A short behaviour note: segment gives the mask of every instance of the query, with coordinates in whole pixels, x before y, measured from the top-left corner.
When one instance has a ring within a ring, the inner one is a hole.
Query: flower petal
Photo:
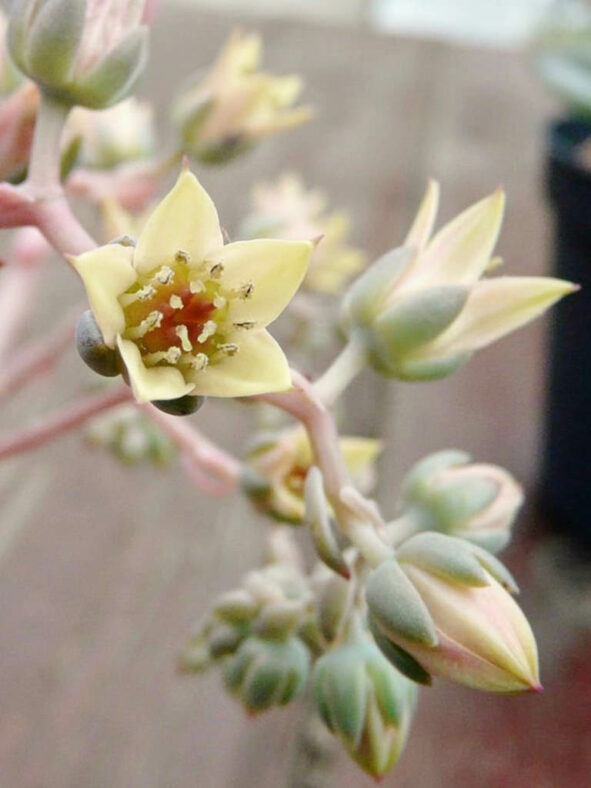
[[[138,402],[147,402],[157,400],[166,400],[175,399],[187,395],[193,391],[194,385],[186,383],[180,371],[172,367],[145,367],[138,348],[132,341],[123,339],[118,335],[117,340],[118,348],[128,373],[130,383],[134,396]]]
[[[498,236],[503,216],[505,198],[503,191],[499,189],[488,197],[474,204],[442,228],[428,245],[424,252],[418,257],[416,265],[410,270],[408,280],[403,283],[415,287],[419,281],[427,280],[431,283],[443,284],[447,283],[462,284],[470,284],[477,281],[487,267]]]
[[[310,241],[293,241],[262,239],[228,244],[208,259],[223,265],[222,284],[229,289],[239,289],[252,282],[252,293],[246,298],[231,299],[228,319],[233,322],[252,321],[263,327],[275,320],[293,297],[300,285],[306,273],[313,246]]]
[[[359,437],[345,437],[340,440],[340,444],[344,459],[350,473],[355,474],[363,470],[375,459],[382,449],[381,441],[374,439]]]
[[[186,252],[194,262],[199,263],[210,253],[218,250],[224,244],[217,212],[212,200],[193,174],[187,169],[183,169],[174,187],[158,205],[148,220],[138,240],[134,258],[134,265],[140,273],[146,273],[163,264],[170,264],[179,250]]]
[[[235,340],[240,347],[237,353],[209,366],[205,369],[192,374],[191,378],[194,384],[194,394],[206,396],[227,397],[239,397],[286,390],[291,387],[291,377],[287,360],[277,342],[264,330],[248,332],[244,331],[228,340]]]
[[[454,355],[478,350],[537,317],[562,297],[577,290],[578,286],[563,280],[547,277],[501,277],[477,283],[471,292],[464,308],[452,325],[423,351],[419,354],[421,358],[428,356]]]
[[[433,230],[434,223],[438,212],[440,188],[437,181],[430,179],[428,183],[426,191],[416,216],[404,242],[404,246],[411,247],[419,251],[423,250],[427,244]]]
[[[110,347],[114,347],[117,334],[123,331],[125,324],[124,314],[117,298],[136,281],[137,275],[132,264],[133,248],[115,244],[109,244],[86,253],[72,259],[72,263],[83,281],[92,311],[106,343]]]

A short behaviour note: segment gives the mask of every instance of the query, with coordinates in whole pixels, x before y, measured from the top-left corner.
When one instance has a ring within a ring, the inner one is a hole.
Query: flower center
[[[148,367],[159,365],[173,365],[190,370],[201,370],[223,357],[232,355],[238,351],[238,345],[226,341],[226,336],[233,327],[228,321],[229,302],[232,298],[245,297],[245,290],[239,293],[226,290],[221,283],[222,264],[204,265],[198,268],[190,266],[187,255],[179,250],[173,265],[163,265],[144,276],[140,276],[135,284],[119,298],[124,311],[126,326],[123,337],[134,341],[140,351],[144,364]]]

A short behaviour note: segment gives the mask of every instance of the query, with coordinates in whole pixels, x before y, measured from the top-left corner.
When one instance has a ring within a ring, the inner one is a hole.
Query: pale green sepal
[[[319,628],[327,643],[331,643],[339,634],[351,605],[354,589],[354,584],[335,574],[326,582],[318,596],[317,605],[317,616]]]
[[[519,591],[518,585],[509,570],[493,555],[485,549],[477,545],[472,543],[469,548],[482,566],[511,594],[517,594]]]
[[[210,654],[213,659],[219,659],[228,655],[236,652],[247,633],[244,627],[239,627],[221,622],[212,627],[211,631],[208,635],[207,642]]]
[[[397,551],[397,558],[402,563],[406,562],[446,579],[468,586],[481,587],[489,585],[487,576],[468,544],[457,538],[434,532],[425,532],[416,535],[404,543]]]
[[[407,500],[412,501],[421,500],[429,488],[432,477],[436,472],[452,467],[467,464],[471,458],[469,454],[462,450],[448,449],[431,454],[415,463],[410,470],[403,481],[402,488],[403,497]]]
[[[262,637],[266,639],[283,639],[289,635],[298,625],[303,618],[304,614],[304,608],[302,602],[298,600],[283,600],[273,604],[267,605],[261,613],[254,626],[254,630]]]
[[[451,529],[460,526],[474,516],[485,510],[495,499],[499,493],[499,484],[491,479],[479,477],[464,477],[453,481],[449,481],[439,490],[435,489],[426,502],[436,519],[441,530]]]
[[[84,30],[86,3],[82,0],[45,0],[35,19],[27,41],[26,62],[29,75],[50,89],[63,86],[72,72],[77,52]]]
[[[401,380],[412,382],[417,382],[437,380],[447,377],[465,364],[470,360],[472,353],[467,352],[445,358],[428,360],[424,360],[408,358],[400,362],[392,371],[391,377],[395,377]]]
[[[12,59],[17,67],[23,72],[27,71],[26,57],[27,34],[34,14],[40,5],[39,0],[20,0],[20,2],[13,2],[8,19],[8,25],[6,33],[6,41],[8,50]]]
[[[214,611],[219,618],[232,624],[238,624],[247,623],[253,620],[257,614],[260,608],[260,603],[253,596],[243,589],[238,589],[226,592],[217,599],[214,607]]]
[[[414,257],[414,251],[403,247],[400,247],[390,251],[376,261],[352,284],[343,301],[343,319],[346,326],[369,326],[380,311],[386,298],[403,273],[412,262]]]
[[[435,627],[428,610],[421,597],[394,558],[384,562],[372,571],[367,579],[366,592],[367,602],[372,615],[384,633],[393,632],[410,642],[429,647],[437,646],[438,639]]]
[[[314,466],[309,469],[305,483],[304,492],[306,511],[306,523],[309,529],[318,556],[329,568],[345,578],[350,578],[350,569],[342,554],[332,529],[324,490],[322,474],[318,468]]]
[[[507,546],[511,538],[511,533],[509,528],[502,531],[494,530],[489,531],[485,530],[480,531],[456,529],[454,532],[455,535],[468,541],[482,548],[490,553],[499,553]]]
[[[107,107],[123,99],[133,86],[139,77],[147,61],[148,49],[148,27],[140,26],[127,35],[99,64],[95,69],[77,81],[74,91],[79,103],[85,106],[97,109]]]
[[[367,671],[374,685],[376,692],[376,698],[383,720],[390,724],[398,726],[402,725],[405,711],[405,706],[409,701],[413,703],[416,696],[416,686],[408,682],[385,656],[376,643],[368,641],[365,646],[368,653],[367,664]]]
[[[370,617],[368,622],[375,642],[378,647],[387,660],[405,676],[412,681],[427,686],[432,685],[432,679],[429,673],[408,653],[393,643],[381,632],[377,623]]]
[[[314,682],[314,690],[316,697],[322,694],[324,703],[320,707],[328,709],[330,720],[330,727],[337,730],[349,739],[354,749],[358,744],[364,727],[366,708],[366,679],[363,660],[355,657],[355,646],[347,646],[327,654],[318,661]]]
[[[395,359],[435,339],[455,320],[465,305],[469,292],[467,287],[450,285],[423,289],[402,297],[384,311],[375,321],[372,327],[376,340],[376,349],[381,348],[386,364],[390,358],[394,364]]]

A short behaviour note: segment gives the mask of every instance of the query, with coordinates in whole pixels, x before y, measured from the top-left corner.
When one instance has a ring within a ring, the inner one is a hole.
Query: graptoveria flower
[[[527,620],[506,589],[517,591],[514,581],[501,563],[485,551],[458,538],[427,532],[414,537],[397,550],[397,559],[387,560],[371,572],[367,584],[367,600],[379,647],[410,678],[428,683],[430,674],[449,679],[473,688],[500,693],[514,693],[540,689],[536,643]]]
[[[438,207],[438,185],[431,181],[417,216],[403,246],[388,253],[369,268],[350,288],[344,307],[344,319],[349,332],[366,347],[372,366],[383,375],[406,380],[427,380],[445,377],[467,361],[475,351],[486,346],[535,318],[562,297],[578,288],[572,283],[548,277],[512,277],[480,278],[499,260],[490,258],[501,226],[505,195],[499,190],[469,208],[445,226],[431,239],[431,233]]]
[[[312,247],[312,243],[264,240],[224,244],[215,205],[192,173],[184,169],[172,190],[157,207],[140,234],[136,247],[115,243],[100,247],[72,260],[85,285],[93,312],[107,347],[118,349],[137,401],[168,400],[190,395],[233,397],[289,389],[291,382],[288,364],[281,348],[264,328],[280,314],[294,294],[305,275]]]
[[[347,243],[349,223],[346,213],[340,212],[327,213],[326,198],[321,192],[311,189],[306,189],[301,179],[293,173],[286,173],[273,183],[259,183],[253,191],[253,211],[243,222],[244,237],[271,237],[287,239],[315,239],[321,236],[323,241],[315,248],[309,270],[303,286],[312,291],[332,295],[339,294],[347,282],[364,267],[366,260],[363,252]]]
[[[187,151],[205,163],[222,163],[235,156],[265,136],[297,126],[309,119],[310,109],[303,107],[292,108],[302,89],[302,80],[297,76],[276,77],[258,70],[262,55],[262,44],[259,36],[233,33],[206,77],[197,74],[178,97],[173,108],[173,117]]]
[[[262,437],[253,447],[247,456],[248,468],[254,473],[245,473],[244,488],[261,509],[276,519],[293,524],[300,524],[305,516],[304,485],[307,474],[314,461],[309,439],[302,428],[286,429],[281,433]],[[346,464],[359,487],[366,489],[371,485],[373,464],[381,449],[380,441],[368,438],[349,436],[340,439],[340,447]]]
[[[9,20],[8,33],[9,50],[17,66],[45,91],[66,104],[77,104],[94,108],[102,108],[119,101],[132,87],[142,70],[147,56],[147,28],[141,24],[146,0],[22,0],[16,3]]]

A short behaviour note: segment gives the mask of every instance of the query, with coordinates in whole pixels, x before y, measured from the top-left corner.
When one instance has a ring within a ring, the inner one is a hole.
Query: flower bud
[[[263,137],[303,123],[310,117],[309,109],[292,106],[297,99],[302,87],[301,80],[296,76],[277,78],[258,69],[262,54],[262,45],[258,36],[235,33],[230,38],[211,69],[205,76],[198,74],[189,81],[173,103],[172,116],[184,149],[205,164],[224,164],[248,150]]]
[[[416,678],[415,670],[449,679],[473,688],[500,693],[515,693],[530,690],[540,690],[536,644],[527,620],[506,589],[515,591],[516,587],[510,575],[500,562],[480,548],[456,538],[435,533],[423,533],[412,538],[399,549],[396,560],[386,561],[372,571],[367,582],[367,599],[373,627],[392,647],[385,654],[410,678]],[[416,611],[422,606],[432,627],[417,627]]]
[[[76,344],[79,355],[89,368],[98,374],[107,377],[114,377],[120,374],[121,366],[118,352],[106,345],[101,331],[91,311],[87,310],[81,316],[76,327]]]
[[[401,504],[404,512],[423,530],[436,530],[471,541],[492,552],[497,552],[506,546],[510,538],[510,528],[523,502],[522,488],[506,470],[494,465],[469,463],[469,456],[461,452],[443,451],[424,458],[413,467],[403,483]]]
[[[278,705],[283,707],[303,691],[308,676],[310,659],[308,650],[298,638],[290,636],[285,639],[264,639],[253,635],[244,641],[234,656],[225,662],[222,667],[225,682],[227,686],[241,701],[249,713],[257,713]]]
[[[147,53],[147,28],[141,24],[145,0],[46,0],[41,3],[36,0],[20,0],[11,14],[8,27],[8,45],[10,53],[17,66],[40,86],[43,91],[65,104],[101,108],[111,105],[122,99],[136,81],[143,68]]]
[[[369,360],[376,371],[386,377],[415,381],[443,378],[464,364],[475,352],[535,318],[563,296],[578,288],[571,283],[556,279],[539,277],[502,277],[481,279],[491,268],[491,255],[501,226],[505,197],[500,190],[470,207],[430,238],[438,204],[438,185],[431,181],[417,216],[403,246],[388,253],[367,269],[351,287],[343,303],[343,322],[350,336],[366,347]]]
[[[367,772],[378,779],[393,767],[405,745],[416,703],[417,686],[398,672],[383,655],[377,646],[365,636],[361,636],[321,657],[316,664],[313,676],[314,695],[320,716],[332,732],[338,736],[353,759]]]

